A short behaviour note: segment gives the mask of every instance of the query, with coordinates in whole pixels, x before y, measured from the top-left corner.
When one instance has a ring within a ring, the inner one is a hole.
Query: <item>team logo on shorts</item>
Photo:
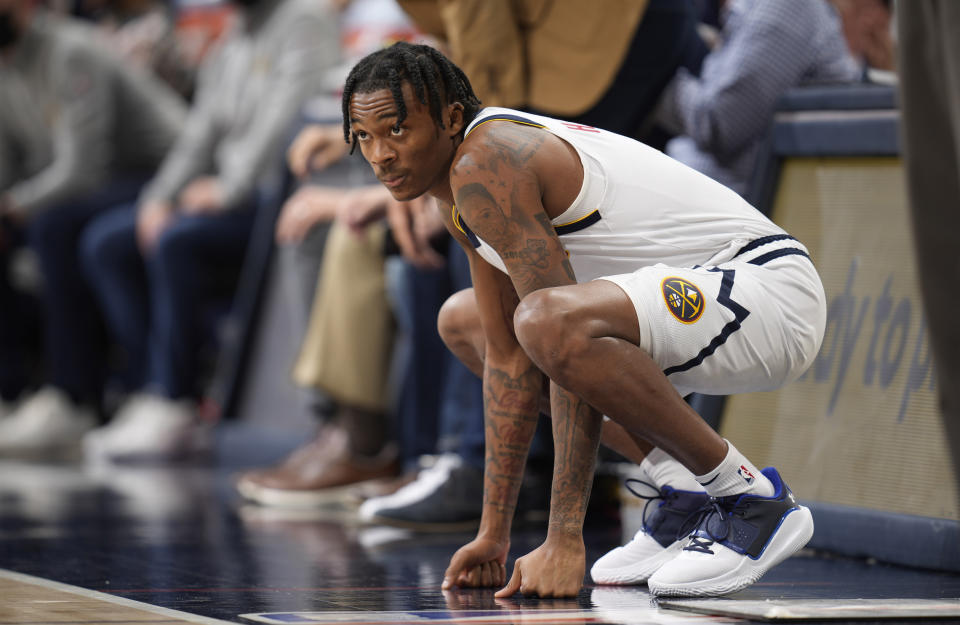
[[[661,284],[661,288],[666,305],[675,318],[684,323],[694,323],[700,318],[705,305],[702,293],[698,287],[683,278],[675,277],[666,277]]]

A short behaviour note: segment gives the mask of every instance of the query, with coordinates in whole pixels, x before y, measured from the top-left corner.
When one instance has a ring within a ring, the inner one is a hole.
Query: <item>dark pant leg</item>
[[[938,391],[945,428],[951,450],[957,485],[960,484],[960,385],[960,327],[956,322],[955,287],[960,281],[960,265],[957,261],[957,233],[960,229],[960,37],[960,5],[952,0],[912,0],[897,5],[902,121],[906,172],[920,282],[938,380]]]
[[[147,338],[149,326],[147,281],[143,263],[136,239],[136,207],[132,204],[117,207],[92,221],[83,233],[80,243],[80,258],[83,272],[95,295],[107,325],[109,337],[121,348],[123,361],[123,382],[128,390],[137,390],[144,384],[147,353]]]
[[[43,280],[42,296],[44,329],[45,361],[48,382],[69,394],[74,400],[94,405],[99,402],[106,375],[107,347],[101,318],[94,296],[80,268],[79,243],[82,231],[96,215],[118,204],[133,202],[143,182],[138,179],[113,182],[102,190],[46,209],[31,220],[28,226],[28,243],[38,257]]]
[[[484,465],[485,449],[485,436],[482,380],[475,375],[450,352],[446,350],[447,371],[445,375],[441,408],[441,424],[445,430],[459,432],[457,452],[466,463],[481,469]],[[448,271],[450,278],[451,294],[470,287],[472,283],[467,258],[461,247],[454,244],[449,247]]]
[[[23,231],[5,220],[0,220],[0,399],[10,401],[15,399],[38,378],[37,357],[41,349],[41,306],[38,298],[31,293],[26,293],[14,287],[11,274],[13,257],[22,243]]]
[[[420,455],[437,452],[440,413],[440,389],[443,383],[446,349],[438,333],[436,322],[439,309],[449,292],[449,282],[445,270],[420,270],[402,259],[395,267],[396,271],[391,287],[394,303],[394,312],[401,343],[399,363],[399,393],[396,404],[396,427],[402,462],[409,468]]]
[[[236,285],[254,222],[255,211],[250,206],[217,214],[179,217],[159,238],[154,249],[146,260],[147,273],[149,278],[151,330],[149,340],[149,366],[148,387],[171,398],[195,397],[200,390],[198,381],[201,348],[215,342],[209,333],[215,326],[217,316],[214,311],[226,309]]]

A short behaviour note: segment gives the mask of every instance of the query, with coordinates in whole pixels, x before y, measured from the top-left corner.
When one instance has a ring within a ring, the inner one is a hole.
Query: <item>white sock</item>
[[[746,493],[750,493],[768,497],[774,495],[774,487],[767,477],[760,472],[755,466],[727,440],[728,450],[725,458],[716,468],[704,475],[696,476],[696,481],[700,483],[709,495],[713,497],[722,497]]]
[[[654,448],[644,459],[640,465],[658,488],[668,485],[678,490],[697,492],[702,492],[704,489],[691,472],[679,462],[660,448]]]

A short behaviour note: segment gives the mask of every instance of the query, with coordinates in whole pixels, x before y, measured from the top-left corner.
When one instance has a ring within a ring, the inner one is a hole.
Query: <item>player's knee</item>
[[[445,344],[452,350],[457,346],[472,343],[473,334],[481,331],[475,296],[472,288],[455,293],[446,300],[439,311],[437,325],[438,331]]]
[[[515,331],[520,344],[535,363],[552,379],[561,384],[566,380],[576,378],[576,364],[581,361],[580,357],[588,347],[589,338],[586,334],[584,324],[577,320],[581,317],[577,299],[562,289],[544,289],[530,294],[521,301],[514,316]]]

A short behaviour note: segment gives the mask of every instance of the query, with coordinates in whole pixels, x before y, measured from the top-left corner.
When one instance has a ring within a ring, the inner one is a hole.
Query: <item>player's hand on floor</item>
[[[455,553],[444,575],[442,589],[446,590],[456,587],[494,587],[503,585],[506,579],[505,563],[510,543],[503,543],[489,539],[479,537],[461,548]]]
[[[518,590],[525,595],[535,595],[541,597],[572,597],[577,595],[582,586],[585,570],[585,549],[582,538],[566,538],[558,541],[549,537],[539,548],[517,560],[509,583],[494,595],[498,598],[513,596]]]

